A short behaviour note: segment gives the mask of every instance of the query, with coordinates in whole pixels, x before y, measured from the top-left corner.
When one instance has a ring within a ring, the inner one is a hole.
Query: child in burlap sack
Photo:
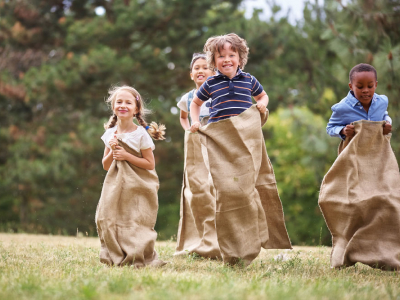
[[[147,265],[160,266],[166,264],[158,259],[154,246],[157,234],[154,229],[158,208],[158,201],[157,194],[159,183],[157,175],[154,169],[155,165],[153,151],[155,147],[151,137],[156,140],[164,140],[165,126],[153,123],[148,126],[143,116],[149,112],[144,106],[141,95],[133,88],[126,85],[109,90],[109,98],[105,101],[111,105],[113,114],[105,127],[106,131],[101,138],[104,142],[105,148],[102,162],[104,169],[108,171],[104,183],[96,214],[96,224],[101,243],[100,262],[110,265],[133,265],[137,267],[143,267]],[[134,117],[139,122],[139,126],[132,121]]]
[[[215,191],[216,203],[215,225],[218,243],[224,263],[249,265],[259,254],[262,247],[266,249],[291,249],[291,244],[285,226],[282,206],[278,193],[272,166],[266,152],[265,143],[261,129],[268,117],[267,107],[269,99],[262,86],[255,77],[242,71],[247,62],[249,49],[245,40],[232,32],[231,34],[209,38],[204,47],[209,68],[216,70],[216,75],[210,77],[202,84],[191,103],[190,112],[192,120],[190,131],[199,138],[204,147],[203,156],[210,174]],[[201,104],[211,98],[210,116],[207,125],[201,126],[199,116]],[[199,177],[192,180],[202,181]],[[257,103],[253,106],[253,97]]]
[[[389,134],[392,129],[391,125],[392,121],[387,112],[388,102],[388,98],[384,95],[379,95],[375,93],[378,84],[377,77],[377,73],[374,67],[370,65],[362,63],[352,68],[349,74],[349,86],[350,90],[347,96],[338,103],[332,106],[332,114],[327,127],[327,133],[333,137],[340,137],[343,141],[347,137],[353,137],[355,133],[354,130],[354,125],[351,125],[352,122],[360,120],[379,121],[387,121],[383,128],[383,134]]]
[[[206,81],[208,77],[213,75],[214,73],[210,68],[209,70],[206,59],[206,55],[202,53],[194,53],[190,65],[190,78],[194,81],[196,88],[183,95],[177,105],[180,110],[180,122],[183,129],[186,130],[190,129],[189,116],[191,103],[195,95],[202,84]],[[200,110],[200,121],[204,120],[208,120],[209,114],[209,109],[211,105],[211,101],[210,100],[203,103]]]
[[[342,138],[339,148],[339,155],[325,176],[321,185],[318,203],[332,236],[331,266],[335,268],[348,267],[360,262],[375,268],[387,270],[400,270],[400,175],[397,161],[390,144],[391,120],[387,112],[388,100],[386,96],[376,94],[377,82],[377,74],[375,69],[367,64],[359,64],[352,68],[349,75],[349,82],[350,91],[346,98],[331,108],[333,112],[327,127],[328,134]]]
[[[221,255],[218,244],[215,227],[215,197],[212,185],[209,181],[209,175],[201,151],[201,143],[198,135],[191,134],[188,130],[190,127],[188,116],[190,112],[190,105],[196,92],[209,76],[211,76],[215,73],[208,67],[205,54],[201,53],[194,53],[190,66],[190,75],[196,86],[196,88],[185,94],[177,104],[180,109],[180,121],[182,126],[185,130],[184,147],[184,161],[183,180],[180,203],[180,218],[177,237],[177,243],[175,255],[186,255],[194,253],[206,258],[221,258]],[[203,124],[207,123],[211,101],[205,101],[201,107],[200,114],[200,120]]]

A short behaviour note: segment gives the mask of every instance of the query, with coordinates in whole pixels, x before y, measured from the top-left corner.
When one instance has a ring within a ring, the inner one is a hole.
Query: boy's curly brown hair
[[[249,48],[248,48],[246,40],[240,37],[234,33],[224,35],[211,37],[207,40],[204,47],[204,51],[206,54],[206,58],[208,66],[212,70],[216,70],[215,63],[215,53],[220,51],[223,47],[225,43],[231,43],[231,49],[239,54],[239,68],[244,69],[248,59]]]

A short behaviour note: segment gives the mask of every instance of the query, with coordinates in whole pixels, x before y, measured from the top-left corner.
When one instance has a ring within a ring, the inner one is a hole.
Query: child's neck
[[[230,79],[231,79],[237,75],[238,71],[237,71],[231,76],[230,76],[226,74],[225,74],[219,70],[220,73],[225,76],[229,78]]]
[[[372,102],[372,100],[367,104],[362,104],[363,107],[366,112],[368,113],[370,107]]]
[[[354,97],[355,98],[358,100],[363,107],[366,112],[368,113],[370,107],[372,102],[372,98],[371,101],[369,103],[365,104],[363,104],[360,100],[356,98],[355,94],[352,90],[351,93]]]
[[[130,120],[124,120],[118,119],[117,124],[117,133],[128,133],[136,130],[137,129],[137,125]]]

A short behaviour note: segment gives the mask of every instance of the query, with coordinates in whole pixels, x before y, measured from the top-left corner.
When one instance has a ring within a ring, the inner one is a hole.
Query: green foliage
[[[295,107],[286,109],[281,108],[271,114],[264,128],[265,132],[267,151],[273,165],[279,193],[283,203],[286,224],[292,243],[297,244],[318,244],[320,240],[320,229],[323,228],[323,243],[330,243],[330,234],[326,227],[318,206],[318,189],[324,176],[336,157],[335,147],[338,141],[331,139],[325,132],[326,122],[323,117],[313,114],[307,107]]]

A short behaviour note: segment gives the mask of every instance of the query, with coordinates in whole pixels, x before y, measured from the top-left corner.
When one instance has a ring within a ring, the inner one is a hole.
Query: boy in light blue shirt
[[[377,73],[374,67],[368,64],[361,63],[352,68],[349,74],[349,84],[350,90],[347,96],[338,103],[332,106],[332,114],[327,127],[327,133],[333,137],[339,137],[343,139],[355,136],[354,125],[349,125],[353,122],[361,120],[380,121],[384,120],[387,122],[383,127],[383,134],[387,134],[391,132],[392,128],[392,121],[387,112],[388,102],[388,98],[384,95],[379,95],[375,93],[377,86]]]

